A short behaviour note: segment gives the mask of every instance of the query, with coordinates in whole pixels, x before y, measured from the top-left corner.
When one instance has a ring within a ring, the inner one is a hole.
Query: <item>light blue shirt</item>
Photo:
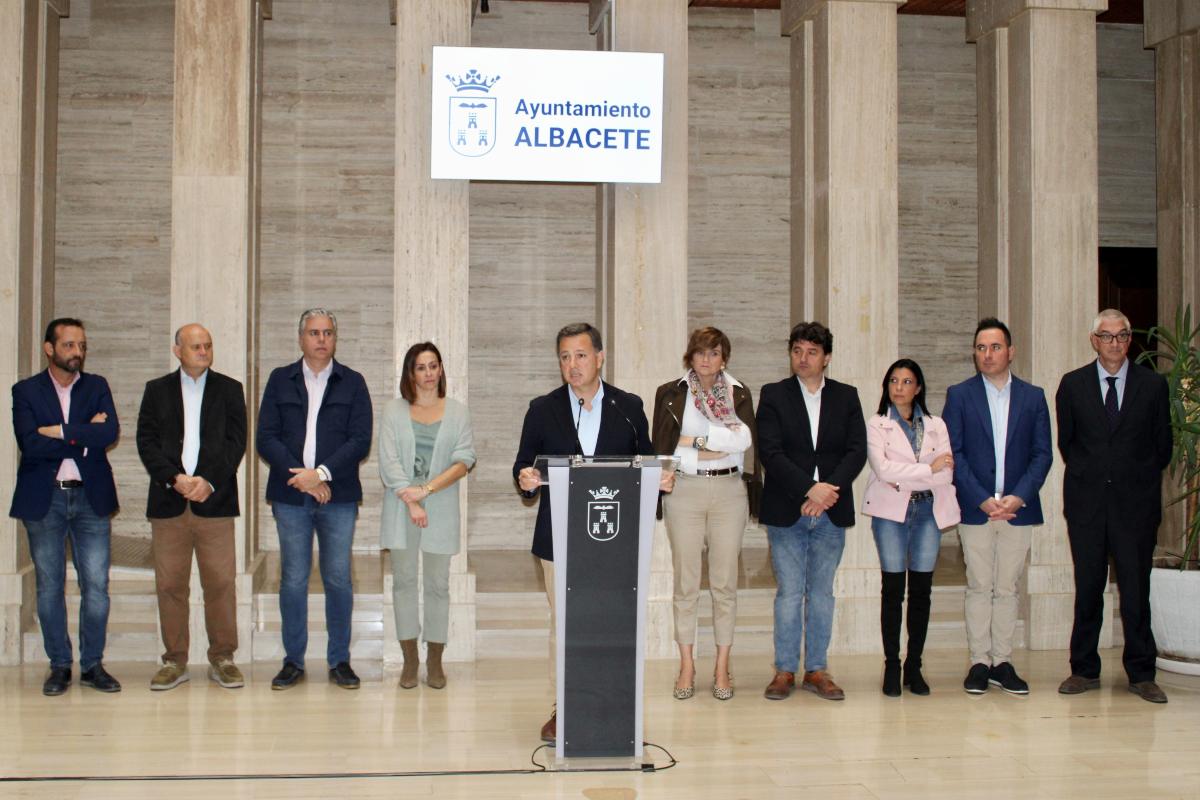
[[[1005,454],[1008,421],[1011,396],[1012,377],[1009,371],[1003,388],[999,389],[985,376],[979,376],[983,382],[991,419],[996,469],[994,492],[997,497],[1004,496]]]
[[[569,385],[567,386],[571,407],[572,419],[578,429],[578,438],[584,454],[590,456],[594,455],[600,430],[604,391],[602,381],[599,388],[591,401],[592,410],[588,410],[580,403],[580,399]]]
[[[184,471],[188,476],[194,476],[200,448],[200,421],[202,402],[207,376],[207,368],[198,379],[194,379],[181,369],[180,373],[184,415],[184,432],[181,458]]]
[[[1118,404],[1118,410],[1123,404],[1123,397],[1126,384],[1129,365],[1129,360],[1126,358],[1118,371],[1115,375],[1110,375],[1097,358],[1096,362],[1102,401],[1103,402],[1108,390],[1108,383],[1106,379],[1109,377],[1116,377],[1116,389]]]

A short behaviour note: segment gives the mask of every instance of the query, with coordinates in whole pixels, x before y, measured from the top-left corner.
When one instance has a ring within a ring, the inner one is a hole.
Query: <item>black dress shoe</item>
[[[71,668],[69,667],[51,667],[49,674],[43,685],[43,694],[47,696],[58,696],[65,693],[71,682]]]
[[[360,680],[353,670],[348,662],[340,662],[329,670],[329,679],[340,687],[346,689],[358,689],[360,686]]]
[[[1007,661],[992,667],[989,674],[989,684],[1002,688],[1005,692],[1016,695],[1027,695],[1029,691],[1029,686],[1016,672],[1014,667]]]
[[[113,693],[122,691],[120,683],[103,668],[102,664],[98,663],[90,669],[81,673],[81,685],[94,688],[102,692]]]
[[[963,683],[965,692],[972,694],[983,694],[988,690],[989,684],[989,677],[991,669],[988,665],[981,663],[977,663],[972,665]]]
[[[271,685],[272,690],[284,690],[290,688],[303,678],[304,673],[303,669],[290,662],[285,662],[282,668],[272,680]]]

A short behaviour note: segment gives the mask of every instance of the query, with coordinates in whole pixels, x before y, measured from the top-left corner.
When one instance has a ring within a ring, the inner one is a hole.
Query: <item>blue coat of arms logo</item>
[[[446,79],[454,86],[456,94],[449,98],[448,132],[451,148],[461,155],[468,157],[484,156],[494,148],[497,123],[497,99],[487,95],[501,76],[485,76],[472,67],[460,77],[445,75]]]

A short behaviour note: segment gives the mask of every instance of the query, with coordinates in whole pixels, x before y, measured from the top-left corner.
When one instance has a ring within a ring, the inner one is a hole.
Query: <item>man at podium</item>
[[[587,322],[564,326],[556,336],[556,351],[564,385],[531,401],[524,419],[519,448],[512,470],[521,495],[529,500],[541,493],[531,552],[541,561],[551,613],[550,661],[552,694],[556,682],[554,599],[554,561],[549,491],[541,486],[543,477],[533,465],[537,456],[577,454],[587,456],[654,455],[642,399],[602,381],[600,375],[605,358],[600,331]],[[541,729],[542,741],[554,742],[558,725],[555,711]],[[670,491],[674,484],[674,473],[664,473],[660,489]]]

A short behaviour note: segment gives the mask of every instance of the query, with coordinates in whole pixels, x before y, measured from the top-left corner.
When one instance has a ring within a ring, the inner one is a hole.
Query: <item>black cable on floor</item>
[[[532,775],[553,772],[535,760],[536,753],[552,745],[541,745],[530,754],[534,769],[368,772],[255,774],[142,775],[122,775],[106,776],[84,775],[50,776],[0,776],[0,783],[106,782],[175,782],[293,780],[325,780],[369,778],[462,777],[515,775]],[[646,742],[644,746],[656,748],[666,754],[670,762],[660,767],[649,761],[636,767],[578,768],[557,771],[562,773],[627,772],[655,772],[669,769],[678,763],[671,753],[661,746]]]

